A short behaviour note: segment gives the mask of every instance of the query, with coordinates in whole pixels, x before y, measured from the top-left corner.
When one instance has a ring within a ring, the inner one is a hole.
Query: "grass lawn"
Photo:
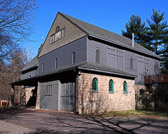
[[[168,118],[168,113],[158,112],[157,112],[153,110],[149,110],[139,109],[141,110],[136,110],[122,111],[115,111],[107,113],[103,113],[97,116],[106,116],[104,117],[113,116],[127,116],[134,115],[134,116],[138,115],[142,115],[155,116],[167,116]]]

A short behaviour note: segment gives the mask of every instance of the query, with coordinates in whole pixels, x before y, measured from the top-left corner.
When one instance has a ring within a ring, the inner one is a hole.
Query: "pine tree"
[[[149,47],[147,46],[146,45],[147,40],[146,35],[146,31],[147,31],[144,21],[143,23],[140,16],[133,15],[129,18],[131,19],[126,23],[125,29],[126,27],[126,31],[122,30],[122,35],[131,39],[132,37],[132,33],[134,33],[135,37],[135,41],[145,47]]]
[[[152,20],[147,19],[147,21],[149,25],[148,29],[147,34],[149,40],[148,45],[149,46],[151,47],[153,52],[162,58],[161,65],[162,70],[168,70],[168,26],[167,21],[164,21],[164,13],[160,13],[160,10],[158,11],[153,9],[153,14],[150,19]]]

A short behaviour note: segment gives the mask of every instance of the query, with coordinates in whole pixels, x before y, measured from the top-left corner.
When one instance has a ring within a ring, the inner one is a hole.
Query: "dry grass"
[[[134,116],[139,115],[143,115],[152,117],[153,115],[153,117],[156,116],[165,116],[166,117],[167,116],[168,118],[168,114],[166,113],[161,112],[157,112],[153,110],[130,110],[126,111],[114,111],[107,113],[103,113],[97,116],[111,117],[112,116],[132,116],[130,115]]]

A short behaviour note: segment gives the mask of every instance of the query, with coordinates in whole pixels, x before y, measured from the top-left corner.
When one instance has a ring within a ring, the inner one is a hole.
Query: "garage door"
[[[67,111],[74,111],[75,107],[75,83],[73,82],[69,82],[71,83],[63,83],[61,84],[60,95],[60,110]]]
[[[58,81],[54,81],[50,82],[40,83],[40,108],[43,109],[53,109],[58,110],[58,108],[59,100],[58,102],[59,88]]]

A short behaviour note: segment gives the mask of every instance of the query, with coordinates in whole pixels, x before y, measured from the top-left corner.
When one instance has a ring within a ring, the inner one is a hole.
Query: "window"
[[[92,81],[92,91],[94,92],[98,92],[98,79],[95,77]]]
[[[72,55],[72,64],[75,64],[76,62],[76,52],[73,52]]]
[[[57,25],[56,32],[56,33],[50,36],[50,43],[52,43],[58,40],[63,38],[65,35],[65,28],[64,28],[60,30],[59,31],[59,27]]]
[[[56,57],[55,62],[55,69],[59,68],[58,67],[58,59]]]
[[[124,81],[123,86],[123,93],[126,94],[127,94],[127,83],[128,82]]]
[[[145,90],[144,89],[140,89],[139,91],[140,93],[141,101],[141,105],[144,106],[145,104]]]
[[[96,63],[99,63],[100,61],[100,52],[97,48],[96,53]]]
[[[65,35],[65,29],[64,27],[61,31],[61,37],[62,39]]]
[[[46,89],[45,96],[52,96],[52,85],[46,85]]]
[[[50,43],[56,42],[55,41],[55,34],[54,34],[52,35],[51,35],[50,39]]]
[[[109,91],[110,93],[114,93],[114,84],[112,78],[109,82]]]
[[[60,31],[60,27],[58,25],[56,28],[56,33]]]
[[[134,59],[130,58],[130,69],[133,69],[133,60]]]
[[[45,71],[45,63],[43,63],[42,66],[42,73],[46,72]]]

